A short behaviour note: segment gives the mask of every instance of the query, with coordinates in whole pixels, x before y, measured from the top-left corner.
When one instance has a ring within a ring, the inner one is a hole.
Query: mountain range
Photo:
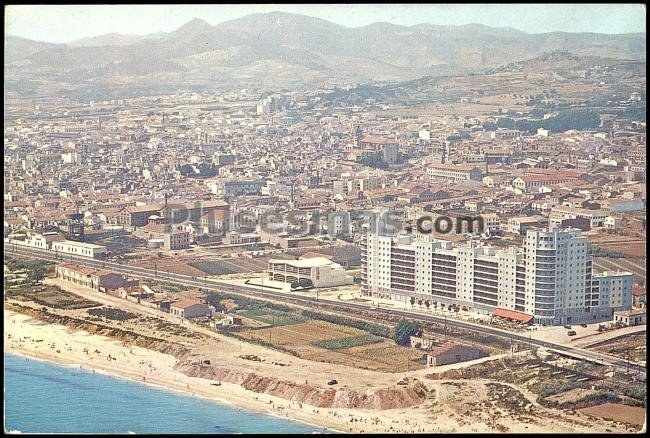
[[[275,12],[250,15],[213,26],[200,19],[194,19],[172,32],[141,36],[135,35],[110,34],[59,44],[44,43],[13,36],[5,36],[5,75],[9,87],[28,89],[44,84],[60,84],[69,88],[89,86],[109,87],[117,85],[133,87],[154,85],[177,86],[187,85],[292,87],[330,84],[343,85],[407,80],[420,77],[483,72],[493,68],[559,50],[583,56],[599,56],[618,59],[645,60],[645,33],[617,35],[557,32],[532,35],[512,28],[494,28],[478,24],[447,26],[424,24],[406,27],[387,23],[379,23],[352,28],[308,16]]]

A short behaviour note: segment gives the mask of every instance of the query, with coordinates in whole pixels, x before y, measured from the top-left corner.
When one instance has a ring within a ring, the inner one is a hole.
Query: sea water
[[[128,380],[76,368],[9,354],[5,354],[4,381],[5,431],[19,431],[27,433],[226,433],[272,433],[281,434],[304,433],[328,433],[325,429],[298,422],[258,413],[249,412],[223,404]]]

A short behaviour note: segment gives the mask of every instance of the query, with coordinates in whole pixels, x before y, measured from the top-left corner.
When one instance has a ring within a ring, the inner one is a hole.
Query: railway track
[[[97,259],[92,259],[33,248],[27,248],[14,245],[5,245],[5,253],[41,259],[59,263],[68,262],[91,267],[108,269],[135,277],[170,282],[180,285],[201,288],[209,292],[225,292],[250,298],[259,298],[282,303],[325,310],[326,307],[337,309],[330,312],[336,313],[342,310],[349,313],[344,315],[355,317],[360,310],[375,311],[423,322],[441,323],[457,328],[492,335],[510,341],[544,348],[561,355],[627,371],[631,370],[642,374],[645,380],[646,367],[642,364],[631,362],[609,355],[583,349],[531,338],[525,335],[465,321],[433,315],[424,315],[396,309],[376,308],[366,304],[346,302],[328,299],[307,297],[276,291],[266,291],[251,287],[235,285],[204,277],[195,277]]]

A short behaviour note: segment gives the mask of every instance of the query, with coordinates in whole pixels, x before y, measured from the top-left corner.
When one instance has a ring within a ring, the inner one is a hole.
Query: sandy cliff
[[[175,368],[188,376],[239,384],[245,389],[259,393],[263,393],[283,398],[288,400],[325,408],[344,408],[383,409],[406,408],[419,405],[426,399],[428,391],[422,383],[416,380],[402,387],[384,388],[362,391],[345,388],[322,388],[312,385],[265,376],[250,372],[227,368],[202,365],[183,362],[179,362]]]

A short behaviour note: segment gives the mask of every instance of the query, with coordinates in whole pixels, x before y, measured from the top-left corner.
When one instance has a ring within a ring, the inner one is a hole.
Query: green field
[[[348,337],[316,341],[311,344],[314,346],[330,350],[335,350],[348,348],[382,342],[386,339],[372,335],[364,335],[360,336]]]
[[[209,275],[223,275],[247,272],[248,270],[237,266],[233,264],[228,262],[214,261],[198,261],[196,262],[188,263],[188,265],[200,270],[205,273]]]
[[[258,309],[254,309],[250,310],[238,311],[237,314],[246,318],[261,322],[268,325],[277,326],[290,325],[304,322],[308,320],[300,315],[268,308],[262,308]]]

